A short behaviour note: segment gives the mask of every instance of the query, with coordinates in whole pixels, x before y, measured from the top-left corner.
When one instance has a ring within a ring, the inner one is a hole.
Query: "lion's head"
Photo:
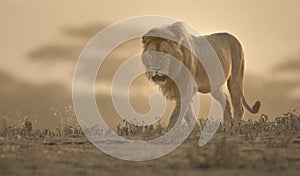
[[[172,79],[168,75],[173,74],[175,78],[179,77],[182,70],[182,65],[174,64],[174,58],[180,61],[181,63],[186,64],[186,62],[190,60],[191,52],[187,49],[190,45],[189,38],[190,37],[184,26],[180,21],[169,26],[161,28],[155,28],[151,30],[143,36],[142,40],[144,47],[142,58],[142,61],[147,71],[146,74],[149,80],[160,87],[164,95],[169,99],[175,99],[179,97],[179,94],[176,85]]]

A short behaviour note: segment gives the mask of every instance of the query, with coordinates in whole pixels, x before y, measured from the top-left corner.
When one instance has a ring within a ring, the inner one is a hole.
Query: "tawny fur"
[[[253,107],[250,107],[246,101],[244,95],[244,87],[243,79],[245,64],[243,49],[240,43],[233,35],[226,33],[217,33],[209,35],[197,37],[189,34],[185,28],[183,23],[174,23],[174,24],[160,28],[154,28],[144,35],[143,40],[144,48],[143,52],[152,51],[156,51],[170,54],[182,62],[189,70],[193,76],[197,84],[198,93],[211,93],[213,94],[207,74],[202,65],[197,58],[198,56],[193,55],[189,49],[190,48],[183,47],[183,43],[194,48],[195,49],[195,53],[201,55],[201,52],[206,52],[203,48],[203,40],[207,40],[217,55],[224,71],[225,79],[230,93],[231,101],[235,118],[242,119],[244,112],[242,104],[252,113],[257,113],[260,107],[260,103],[258,100]],[[160,89],[166,98],[172,100],[178,100],[180,97],[176,84],[167,76],[165,85],[159,85]],[[231,116],[231,108],[227,98],[226,105],[225,115]],[[178,42],[171,41],[164,38],[165,35],[171,38],[175,37]],[[145,67],[151,67],[151,62],[143,60]],[[151,80],[151,75],[147,74],[148,79]],[[220,86],[224,84],[226,83],[224,81]],[[171,69],[171,65],[167,66]],[[177,71],[176,69],[172,71]]]

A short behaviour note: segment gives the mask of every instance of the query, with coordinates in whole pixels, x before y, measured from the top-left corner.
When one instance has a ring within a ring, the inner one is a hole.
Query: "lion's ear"
[[[184,24],[186,23],[182,22],[176,22],[172,24],[172,27],[180,30],[181,31],[185,31],[186,29],[185,30],[185,25]]]
[[[142,35],[141,42],[144,43],[145,43],[146,38],[145,34],[143,37]]]

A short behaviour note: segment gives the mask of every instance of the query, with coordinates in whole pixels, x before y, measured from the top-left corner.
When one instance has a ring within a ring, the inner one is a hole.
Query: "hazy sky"
[[[106,0],[55,0],[47,1],[25,0],[11,0],[7,1],[0,1],[0,19],[1,23],[0,34],[1,41],[0,46],[0,71],[12,79],[20,80],[25,83],[43,87],[46,84],[54,84],[63,85],[69,92],[72,79],[72,72],[75,64],[68,61],[48,62],[42,63],[29,59],[32,52],[46,46],[52,52],[50,45],[55,52],[59,49],[63,48],[62,52],[68,57],[72,57],[73,61],[76,60],[81,50],[90,38],[80,39],[64,34],[66,28],[76,28],[94,26],[100,28],[126,18],[142,15],[162,15],[180,19],[195,27],[202,34],[224,31],[234,34],[241,42],[245,51],[247,75],[263,74],[262,78],[269,81],[269,88],[277,82],[282,84],[281,80],[291,82],[290,91],[286,96],[296,97],[300,97],[300,87],[298,75],[299,67],[300,39],[300,0],[254,0],[250,1],[232,0],[223,1],[211,0],[204,1],[194,0],[178,3],[173,0],[153,0],[149,1],[133,0],[124,1]],[[76,50],[75,54],[68,55],[67,49]],[[260,86],[259,81],[253,85],[248,85],[256,88]],[[286,63],[287,67],[279,68],[281,63]],[[295,71],[290,73],[291,63]],[[275,74],[280,70],[282,74]],[[64,49],[64,45],[70,47]],[[265,91],[267,89],[259,88]]]
[[[181,19],[192,25],[204,34],[219,31],[227,31],[237,36],[241,41],[245,49],[247,61],[247,70],[253,72],[265,72],[275,63],[277,63],[287,56],[293,56],[298,54],[300,46],[300,26],[299,22],[300,16],[299,8],[300,2],[296,0],[279,1],[273,0],[265,0],[241,1],[237,0],[219,1],[212,0],[206,1],[187,1],[184,3],[179,3],[167,0],[163,1],[157,0],[146,1],[134,0],[125,1],[103,0],[98,1],[80,0],[76,1],[60,0],[47,1],[23,0],[13,0],[9,1],[0,1],[0,7],[1,31],[0,35],[1,39],[1,50],[0,55],[1,59],[0,68],[11,72],[15,75],[21,77],[32,78],[36,81],[43,81],[43,75],[34,75],[38,68],[33,64],[28,64],[23,57],[32,49],[47,42],[56,41],[60,41],[59,31],[63,26],[81,25],[91,23],[105,23],[110,24],[119,20],[139,15],[163,15]],[[13,69],[22,65],[23,69]],[[55,73],[51,78],[56,79]]]

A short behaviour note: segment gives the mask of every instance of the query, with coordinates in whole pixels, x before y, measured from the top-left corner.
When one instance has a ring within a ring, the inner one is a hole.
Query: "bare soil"
[[[221,134],[217,134],[208,144],[203,147],[198,147],[196,135],[186,140],[184,144],[166,156],[155,160],[139,162],[124,161],[109,156],[104,153],[91,144],[84,136],[74,137],[47,137],[40,139],[29,137],[13,136],[0,137],[0,172],[2,176],[19,175],[63,175],[67,176],[92,175],[183,175],[251,175],[298,175],[300,172],[300,133],[295,133],[287,135],[271,135],[265,134],[228,136]]]

